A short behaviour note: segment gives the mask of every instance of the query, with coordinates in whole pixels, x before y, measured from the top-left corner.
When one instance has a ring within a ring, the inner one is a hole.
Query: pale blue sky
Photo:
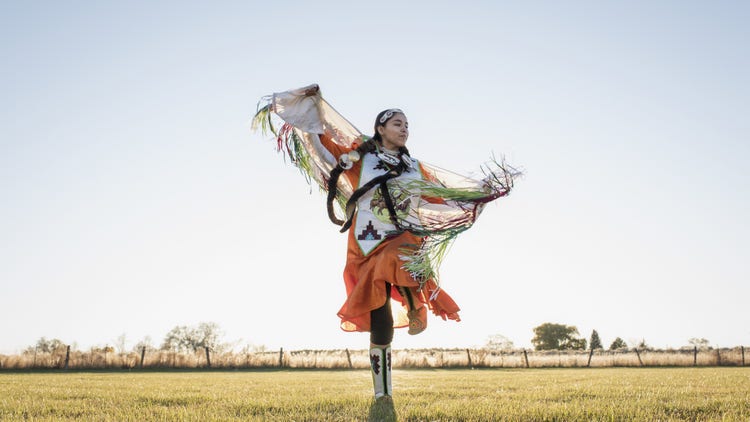
[[[147,335],[158,344],[171,327],[213,320],[224,328],[227,340],[289,348],[365,348],[368,335],[341,333],[335,313],[344,301],[342,274],[346,240],[326,218],[324,198],[275,152],[273,141],[249,132],[249,120],[261,95],[318,82],[328,101],[367,134],[377,112],[390,106],[405,109],[411,124],[409,147],[415,157],[463,173],[474,171],[495,152],[526,171],[512,195],[487,208],[475,227],[458,239],[442,268],[443,284],[463,309],[461,324],[432,319],[427,332],[415,337],[397,331],[394,347],[462,347],[483,344],[490,334],[504,334],[520,346],[529,346],[533,327],[547,321],[575,325],[586,338],[596,328],[607,345],[617,336],[662,347],[685,345],[690,337],[705,337],[718,346],[750,345],[750,324],[745,303],[750,294],[749,196],[750,62],[748,50],[750,7],[743,2],[410,2],[403,4],[376,2],[352,7],[352,2],[65,2],[3,2],[0,6],[0,288],[0,353],[15,352],[45,336],[78,343],[81,348],[109,343],[125,332],[130,346]]]

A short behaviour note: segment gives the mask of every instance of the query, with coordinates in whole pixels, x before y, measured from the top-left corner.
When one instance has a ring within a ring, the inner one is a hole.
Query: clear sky
[[[346,238],[327,220],[323,196],[275,152],[273,140],[250,132],[249,122],[260,96],[318,82],[326,99],[366,134],[377,112],[390,106],[404,109],[411,123],[410,150],[416,158],[462,173],[474,172],[494,153],[526,171],[512,195],[487,207],[476,225],[457,240],[441,268],[443,284],[462,308],[460,323],[430,319],[428,330],[414,338],[398,330],[393,347],[466,347],[484,344],[490,334],[504,334],[520,347],[529,347],[533,327],[547,321],[577,326],[585,338],[596,328],[606,346],[618,335],[629,342],[642,339],[656,347],[680,347],[692,337],[706,337],[713,346],[749,345],[750,239],[750,56],[748,52],[750,5],[739,1],[525,2],[471,1],[357,2],[83,2],[1,2],[0,8],[0,353],[15,353],[45,335],[82,347],[111,344],[124,332],[130,346],[149,335],[157,346],[172,327],[214,321],[224,329],[227,341],[278,348],[365,348],[369,337],[340,331],[336,314],[345,297],[342,275]]]

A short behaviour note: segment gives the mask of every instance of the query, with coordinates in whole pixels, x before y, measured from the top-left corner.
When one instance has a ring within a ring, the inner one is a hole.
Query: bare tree
[[[58,339],[51,339],[49,340],[44,337],[41,337],[34,346],[29,347],[23,352],[27,354],[42,353],[53,353],[64,350],[68,347],[60,340]]]
[[[201,348],[209,347],[209,349],[218,351],[221,347],[220,339],[223,335],[217,323],[213,322],[204,322],[199,324],[195,332],[195,337],[197,341],[196,347]]]
[[[484,347],[490,350],[506,351],[513,350],[514,344],[511,340],[504,336],[500,334],[490,335]]]
[[[186,352],[187,351],[195,351],[195,342],[193,329],[187,326],[176,326],[167,333],[161,346],[162,350]]]
[[[218,351],[223,350],[224,346],[220,341],[223,334],[220,329],[218,324],[213,322],[202,322],[197,327],[183,326],[177,326],[167,333],[161,347],[162,350],[191,351],[195,352],[203,349],[207,347],[212,350]]]
[[[133,347],[133,351],[139,353],[143,350],[144,346],[146,350],[147,351],[152,351],[156,350],[156,349],[150,336],[146,336]]]
[[[709,342],[707,339],[703,338],[692,338],[688,340],[689,344],[699,349],[708,349],[709,347]]]
[[[127,337],[126,333],[122,333],[121,335],[117,337],[114,343],[118,354],[123,354],[127,353],[126,347]]]
[[[635,345],[635,348],[643,350],[646,350],[651,348],[647,343],[644,338],[639,339],[641,340],[631,338],[630,340],[629,338],[629,344],[631,345]]]

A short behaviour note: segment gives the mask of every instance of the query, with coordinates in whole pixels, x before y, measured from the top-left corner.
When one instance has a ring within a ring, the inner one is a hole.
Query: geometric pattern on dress
[[[374,227],[371,220],[370,220],[364,230],[357,237],[358,240],[381,240],[382,237]]]

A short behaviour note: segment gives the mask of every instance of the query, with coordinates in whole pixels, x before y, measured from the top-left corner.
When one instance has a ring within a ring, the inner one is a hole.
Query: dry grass
[[[488,368],[600,367],[675,366],[740,366],[744,364],[744,347],[699,350],[696,355],[693,349],[659,350],[641,350],[594,351],[589,366],[589,351],[497,351],[481,349],[395,349],[393,363],[396,368],[459,368],[463,367]],[[244,353],[231,352],[210,355],[212,369],[270,368],[275,367],[329,369],[365,368],[370,365],[367,350],[299,350]],[[96,350],[87,352],[72,350],[68,358],[68,369],[141,369],[141,353],[120,354]],[[13,370],[46,369],[64,369],[66,360],[66,349],[61,349],[54,352],[16,355],[0,355],[0,369]],[[145,354],[142,367],[149,369],[192,369],[209,367],[205,353],[180,353],[161,351],[152,351]]]
[[[394,396],[392,402],[382,406],[372,400],[372,381],[368,370],[279,370],[184,372],[179,371],[109,372],[0,373],[0,420],[75,421],[79,420],[124,421],[249,421],[348,421],[359,420],[396,421],[583,421],[600,420],[617,421],[750,420],[750,368],[702,368],[489,369],[485,370],[455,369],[394,370]]]

